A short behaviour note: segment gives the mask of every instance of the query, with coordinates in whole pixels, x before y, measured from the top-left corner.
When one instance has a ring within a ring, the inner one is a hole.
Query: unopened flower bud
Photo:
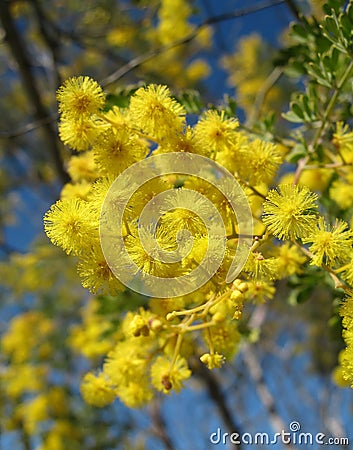
[[[131,334],[136,337],[141,336],[148,336],[149,334],[149,330],[148,325],[145,319],[140,315],[135,315],[132,320],[129,327]]]
[[[163,324],[161,320],[157,319],[153,319],[149,321],[149,326],[152,331],[157,332],[163,327]]]
[[[213,321],[217,323],[221,323],[222,322],[226,319],[226,315],[225,314],[220,312],[216,312],[213,316]]]
[[[241,282],[238,287],[238,290],[243,293],[246,293],[244,292],[248,291],[249,288],[247,283],[245,282]]]
[[[231,292],[230,299],[235,302],[239,302],[239,301],[243,300],[243,296],[242,292],[239,291],[239,290],[235,290]]]

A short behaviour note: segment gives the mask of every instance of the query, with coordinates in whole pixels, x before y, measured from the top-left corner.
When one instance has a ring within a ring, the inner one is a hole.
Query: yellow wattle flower
[[[316,201],[318,197],[315,193],[310,192],[308,188],[304,186],[298,186],[290,184],[279,185],[278,190],[272,190],[269,192],[265,202],[263,205],[264,213],[262,220],[268,228],[271,233],[280,239],[292,239],[303,238],[311,233],[317,222],[317,206]]]

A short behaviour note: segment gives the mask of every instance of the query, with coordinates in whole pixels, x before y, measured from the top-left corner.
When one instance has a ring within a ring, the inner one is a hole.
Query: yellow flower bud
[[[213,316],[213,321],[217,323],[219,323],[223,322],[226,318],[225,314],[221,312],[217,311],[219,312],[216,312]]]
[[[204,364],[211,370],[215,368],[220,368],[225,361],[225,360],[224,356],[217,353],[213,354],[205,353],[200,358],[201,362]]]

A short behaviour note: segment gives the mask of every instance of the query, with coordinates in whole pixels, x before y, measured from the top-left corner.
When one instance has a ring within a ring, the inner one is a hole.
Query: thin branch
[[[0,131],[0,138],[7,139],[11,139],[19,137],[39,128],[43,126],[44,125],[49,124],[54,122],[58,119],[59,115],[57,114],[52,114],[42,119],[31,122],[25,125],[25,126],[14,131]]]
[[[68,30],[61,28],[58,24],[53,21],[41,10],[41,16],[46,20],[47,27],[51,28],[51,32],[57,36],[57,42],[60,42],[64,38],[68,39],[73,42],[79,47],[84,50],[88,49],[93,52],[103,55],[112,61],[119,64],[126,64],[127,60],[113,51],[108,47],[98,45],[97,37],[86,36],[88,38],[93,39],[93,46],[87,44],[82,37],[82,34],[77,33],[73,30]],[[37,0],[30,0],[36,2],[37,4]]]
[[[218,47],[220,52],[226,52],[228,51],[226,39],[225,38],[224,40],[222,27],[219,27],[217,34],[216,32],[214,36],[215,40],[215,43]],[[211,1],[209,0],[202,0],[202,2],[203,6],[206,11],[206,16],[210,16],[209,17],[213,16],[212,6],[213,6]],[[229,44],[229,39],[228,42]]]
[[[13,253],[19,253],[23,254],[26,252],[22,250],[20,250],[5,242],[0,242],[0,252],[4,253],[7,256],[11,255]]]
[[[59,64],[59,53],[60,45],[58,37],[53,32],[50,28],[46,15],[42,8],[40,3],[36,0],[30,0],[33,6],[36,16],[38,24],[39,29],[47,46],[51,52],[53,65],[53,69],[55,76],[55,87],[58,88],[62,82],[58,68]]]
[[[265,195],[260,192],[253,186],[249,183],[248,182],[244,182],[244,183],[248,188],[252,190],[254,194],[260,197],[264,200],[266,200],[266,195]],[[243,181],[242,179],[241,181]]]
[[[337,162],[333,163],[329,163],[327,164],[323,163],[319,163],[316,165],[305,165],[303,169],[304,170],[317,170],[318,168],[335,169],[347,167],[352,166],[352,164],[351,163],[347,163],[341,162],[343,163]]]
[[[5,31],[5,38],[13,56],[18,65],[23,82],[24,87],[28,97],[34,108],[34,114],[37,120],[47,120],[49,114],[42,101],[39,88],[35,77],[32,72],[31,62],[24,42],[21,35],[17,29],[10,11],[10,2],[4,0],[0,2],[0,20]],[[43,123],[43,131],[47,140],[47,144],[52,156],[53,162],[56,168],[58,175],[63,182],[68,182],[69,178],[63,167],[63,162],[61,156],[59,143],[56,131],[50,123]]]
[[[339,95],[342,88],[352,74],[353,70],[353,61],[351,61],[347,67],[342,77],[337,84],[327,106],[320,126],[315,135],[314,140],[311,147],[315,150],[317,146],[320,142],[321,138],[327,124],[329,118],[337,101]]]
[[[327,105],[322,119],[321,124],[317,131],[315,135],[311,146],[310,153],[314,153],[321,140],[330,116],[337,101],[340,93],[340,91],[351,75],[353,71],[353,60],[348,65],[341,79],[337,83],[333,93]],[[300,159],[295,173],[293,184],[297,184],[299,181],[302,172],[310,159],[310,155],[306,155],[306,156]]]
[[[214,402],[225,425],[229,433],[237,433],[239,437],[242,435],[238,425],[235,421],[231,410],[229,409],[227,404],[219,382],[215,375],[198,360],[194,359],[194,363],[196,367],[194,367],[194,373],[199,376],[199,379],[205,384],[210,398]],[[232,444],[233,448],[238,450],[242,449],[240,444]]]

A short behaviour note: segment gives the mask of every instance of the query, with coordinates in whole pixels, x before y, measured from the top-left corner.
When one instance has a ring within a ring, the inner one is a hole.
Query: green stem
[[[353,60],[347,67],[341,79],[337,84],[333,94],[326,108],[324,115],[322,119],[321,124],[316,133],[311,147],[311,153],[314,152],[321,138],[326,125],[329,118],[335,105],[341,89],[348,79],[351,74],[353,67]],[[299,161],[297,169],[295,173],[293,184],[297,184],[299,181],[302,172],[309,160],[311,156],[307,155]]]
[[[353,67],[353,60],[347,67],[341,79],[337,84],[336,88],[328,104],[325,112],[320,126],[316,134],[312,145],[313,149],[315,149],[321,137],[326,125],[327,121],[331,114],[333,108],[336,102],[341,89],[351,74]]]

